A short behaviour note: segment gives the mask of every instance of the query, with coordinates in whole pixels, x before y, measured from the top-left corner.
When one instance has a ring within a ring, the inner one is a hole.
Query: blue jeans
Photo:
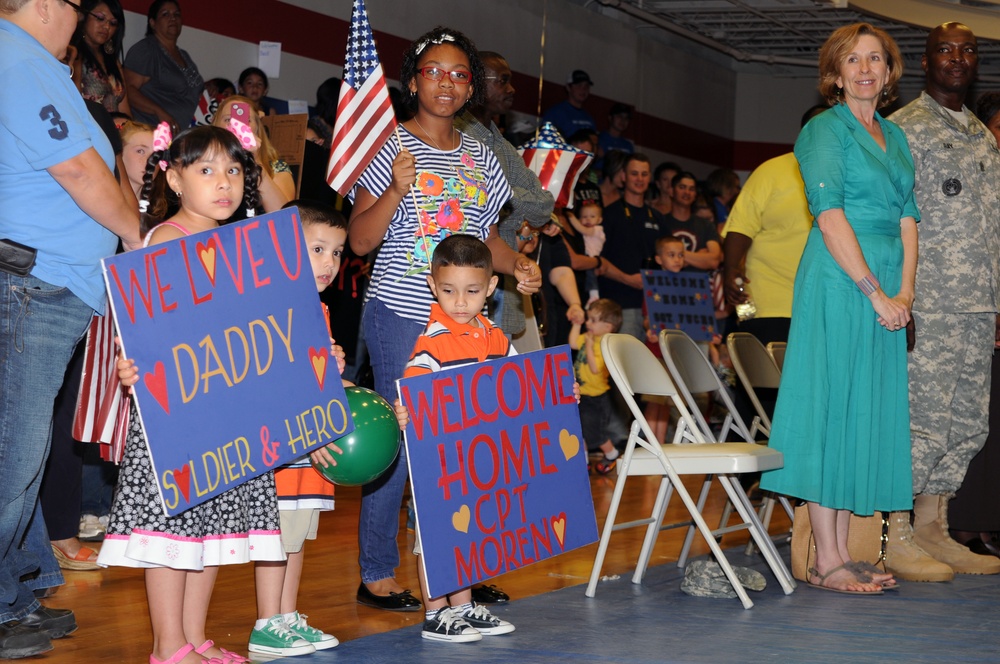
[[[400,564],[397,540],[402,496],[408,473],[405,452],[401,449],[399,456],[381,477],[363,487],[359,524],[359,560],[362,582],[370,583],[395,576],[395,568]],[[401,378],[417,339],[426,325],[398,316],[379,300],[373,298],[365,305],[362,315],[364,333],[375,379],[376,391],[392,404],[397,398],[396,380]]]
[[[36,506],[20,549],[34,555],[38,563],[38,571],[27,576],[22,579],[22,585],[33,591],[63,585],[64,578],[52,551],[51,543],[43,517],[40,501],[36,501]],[[29,612],[35,610],[31,608]]]
[[[33,277],[19,277],[0,271],[0,557],[0,623],[21,618],[37,609],[38,605],[29,586],[20,579],[39,570],[39,541],[48,539],[40,518],[41,530],[29,531],[29,525],[36,510],[37,495],[50,442],[54,402],[75,345],[85,332],[94,311],[66,288],[57,287]]]
[[[82,492],[81,507],[81,514],[91,514],[97,516],[105,516],[109,515],[118,474],[118,468],[114,463],[101,459],[99,445],[89,444],[83,444]]]

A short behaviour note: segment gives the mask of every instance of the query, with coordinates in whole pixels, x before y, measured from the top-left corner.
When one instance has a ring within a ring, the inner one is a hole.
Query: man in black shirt
[[[632,154],[626,164],[626,176],[623,198],[605,208],[603,225],[605,230],[606,240],[601,254],[602,264],[598,271],[600,296],[619,303],[623,310],[623,321],[620,332],[631,334],[642,341],[646,338],[643,326],[642,307],[643,297],[640,270],[644,268],[647,260],[655,254],[655,243],[658,237],[665,234],[663,216],[645,203],[645,195],[650,183],[651,169],[648,157],[640,153]]]

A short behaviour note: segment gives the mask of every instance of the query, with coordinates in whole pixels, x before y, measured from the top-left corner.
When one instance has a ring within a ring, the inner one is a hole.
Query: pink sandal
[[[180,648],[166,660],[158,660],[151,654],[149,657],[150,664],[177,664],[182,660],[191,652],[195,650],[195,647],[189,643]]]
[[[248,664],[252,661],[236,653],[221,647],[218,648],[223,654],[223,658],[213,658],[206,660],[207,664]],[[212,640],[208,640],[200,646],[194,649],[196,653],[200,655],[215,645]]]

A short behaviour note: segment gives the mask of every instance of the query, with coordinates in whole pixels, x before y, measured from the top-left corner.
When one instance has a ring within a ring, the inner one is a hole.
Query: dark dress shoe
[[[509,595],[494,585],[481,585],[472,587],[472,600],[478,604],[491,604],[508,602],[510,599]]]
[[[378,595],[371,592],[364,583],[360,583],[357,593],[357,603],[367,606],[388,611],[413,612],[421,610],[421,602],[410,593],[409,589],[399,593],[390,592],[388,596]]]
[[[37,610],[18,621],[20,625],[43,633],[50,639],[58,639],[74,632],[78,627],[72,610],[51,608],[41,605]]]
[[[996,540],[987,542],[976,536],[965,543],[965,546],[973,553],[980,555],[1000,557],[1000,548],[998,548]]]
[[[52,650],[53,646],[48,636],[40,631],[23,626],[16,621],[0,624],[0,659],[15,659],[34,656]]]

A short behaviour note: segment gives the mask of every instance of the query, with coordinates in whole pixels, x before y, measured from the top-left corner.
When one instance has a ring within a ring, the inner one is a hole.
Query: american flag
[[[375,155],[395,129],[396,122],[394,113],[363,0],[354,0],[345,59],[343,81],[338,106],[336,123],[327,172],[327,183],[343,197],[347,194]]]

